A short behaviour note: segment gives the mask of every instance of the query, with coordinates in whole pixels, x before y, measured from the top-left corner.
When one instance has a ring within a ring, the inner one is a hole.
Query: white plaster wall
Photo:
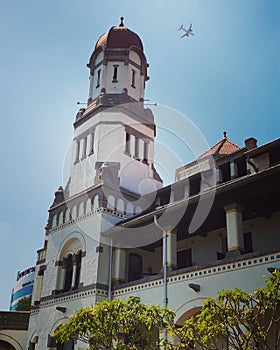
[[[162,183],[153,179],[152,165],[154,156],[154,147],[153,143],[154,133],[152,129],[142,124],[136,122],[124,113],[116,112],[103,112],[84,123],[75,130],[72,151],[72,160],[70,165],[70,172],[71,180],[69,188],[70,196],[80,192],[94,185],[94,179],[96,174],[95,167],[95,162],[120,162],[120,185],[133,191],[138,193],[140,192],[145,193],[154,191],[158,188],[162,187]],[[149,165],[142,163],[144,143],[141,139],[139,143],[139,154],[141,157],[140,162],[133,157],[134,153],[134,147],[132,143],[131,148],[132,153],[131,157],[124,153],[125,147],[125,129],[124,125],[128,125],[141,133],[150,139],[149,144]],[[95,152],[91,155],[75,164],[75,138],[82,134],[87,130],[95,126],[95,144],[94,146]],[[141,182],[141,188],[138,187]]]
[[[270,163],[269,153],[265,153],[260,155],[259,155],[251,159],[252,163],[254,163],[258,170],[259,171],[266,169],[269,167]],[[248,166],[251,173],[254,173],[255,171],[253,167],[249,164],[247,162],[247,166]]]
[[[272,250],[280,246],[280,211],[272,214],[270,219],[260,218],[253,219],[248,221],[243,224],[243,232],[251,232],[252,236],[252,240],[253,246],[254,251],[262,250],[265,246],[267,250]]]
[[[44,274],[42,293],[42,297],[49,296],[52,290],[57,289],[57,277],[59,268],[54,263],[60,259],[60,252],[70,239],[75,238],[79,241],[83,252],[86,251],[86,256],[82,258],[81,278],[80,280],[85,286],[97,282],[97,276],[98,256],[96,253],[96,248],[99,244],[98,240],[100,235],[99,234],[101,230],[101,214],[96,214],[84,220],[65,227],[59,230],[51,232],[49,235],[48,246],[46,257],[46,270]],[[88,271],[92,271],[89,275]]]
[[[108,62],[105,69],[104,70],[105,80],[105,84],[104,86],[106,90],[106,93],[122,93],[125,86],[126,68],[124,62],[120,61],[108,61]],[[117,82],[113,82],[114,65],[118,65]]]
[[[89,98],[95,99],[99,94],[100,95],[102,87],[104,86],[104,67],[105,66],[101,65],[96,69],[95,69],[94,73],[90,78],[89,94]],[[104,57],[104,55],[103,51],[101,52],[100,52],[96,58],[95,62],[95,66],[96,65],[102,61]],[[95,87],[97,86],[97,73],[99,69],[101,70],[100,77],[100,83],[99,87]]]
[[[204,300],[210,296],[215,297],[220,290],[225,289],[232,289],[237,287],[252,292],[256,289],[264,286],[266,278],[270,277],[266,267],[271,266],[271,262],[267,262],[245,267],[237,268],[237,263],[233,269],[231,264],[220,264],[221,267],[225,266],[225,270],[217,273],[217,266],[215,273],[211,267],[211,274],[208,269],[204,269],[201,276],[198,275],[199,269],[187,274],[188,278],[178,280],[178,276],[172,278],[172,282],[168,282],[168,306],[176,312],[176,319],[178,319],[185,313],[194,307],[201,306]],[[114,298],[125,299],[131,295],[139,297],[141,301],[150,304],[159,304],[163,305],[163,294],[164,290],[162,280],[160,285],[156,285],[154,280],[154,286],[151,285],[151,281],[141,284],[133,286],[133,291],[126,287],[120,293],[115,294]],[[200,285],[200,292],[196,292],[188,286],[190,282]],[[226,269],[228,265],[231,265],[231,270]],[[280,262],[278,258],[278,262],[273,261],[274,264]],[[196,272],[197,276],[193,276]],[[151,286],[148,286],[149,282]]]

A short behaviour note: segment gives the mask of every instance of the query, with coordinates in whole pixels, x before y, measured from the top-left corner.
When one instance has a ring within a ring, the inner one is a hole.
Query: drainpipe
[[[164,307],[167,307],[168,305],[167,283],[167,233],[158,223],[156,215],[154,215],[154,222],[157,228],[158,228],[162,231],[163,237],[163,274],[164,290],[163,303]],[[166,341],[167,343],[167,331],[165,327],[164,329],[164,338]]]
[[[112,299],[112,279],[113,257],[113,240],[111,235],[110,240],[110,247],[109,264],[109,273],[108,290],[108,300],[111,301]]]

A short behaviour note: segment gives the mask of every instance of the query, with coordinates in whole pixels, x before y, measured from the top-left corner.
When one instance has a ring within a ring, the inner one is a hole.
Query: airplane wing
[[[186,36],[189,36],[188,32],[185,33],[185,34],[180,37],[182,38]]]

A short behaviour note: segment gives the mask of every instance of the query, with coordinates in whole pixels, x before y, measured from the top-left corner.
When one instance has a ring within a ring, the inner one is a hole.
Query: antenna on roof
[[[119,26],[122,27],[124,27],[124,22],[123,24],[124,19],[123,15],[122,17],[120,17],[121,22]]]
[[[227,132],[225,130],[223,133],[225,139],[227,139]]]

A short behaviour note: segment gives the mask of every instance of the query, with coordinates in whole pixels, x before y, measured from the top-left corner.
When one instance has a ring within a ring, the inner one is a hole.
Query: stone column
[[[167,268],[170,270],[175,269],[177,266],[177,230],[175,229],[171,230],[168,230],[167,233]]]
[[[116,247],[113,252],[113,274],[112,279],[115,284],[125,281],[125,276],[126,256],[126,251],[124,248],[120,248]]]
[[[76,276],[77,270],[77,256],[75,255],[73,255],[73,270],[72,277],[71,288],[74,289],[75,287]]]
[[[227,238],[228,252],[234,252],[232,251],[239,252],[237,251],[242,252],[244,249],[243,224],[242,226],[242,207],[235,203],[229,205],[224,208],[226,212],[226,224]]]

